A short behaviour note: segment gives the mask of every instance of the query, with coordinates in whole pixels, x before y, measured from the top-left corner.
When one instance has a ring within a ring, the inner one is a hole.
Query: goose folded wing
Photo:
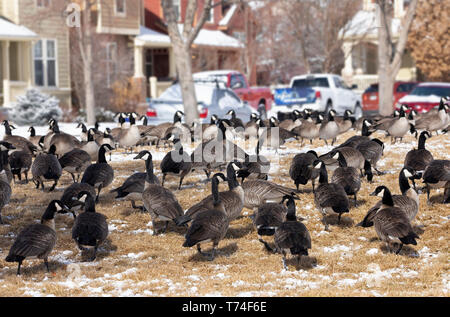
[[[10,252],[14,253],[15,255],[24,257],[31,256],[38,256],[45,253],[55,245],[56,241],[56,232],[50,228],[46,226],[42,225],[31,225],[23,230],[18,236],[12,247]]]

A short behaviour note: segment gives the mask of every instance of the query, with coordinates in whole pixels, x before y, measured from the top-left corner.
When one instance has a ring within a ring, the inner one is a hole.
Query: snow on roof
[[[422,82],[424,83],[419,83],[418,87],[419,86],[441,86],[450,87],[450,83],[442,82]]]
[[[38,37],[37,34],[25,27],[20,25],[17,25],[9,21],[2,17],[0,17],[0,39],[33,39]]]
[[[193,74],[194,78],[200,78],[212,76],[222,76],[227,75],[231,73],[238,73],[238,71],[234,70],[217,70],[215,71],[207,71],[195,73]]]
[[[255,0],[253,1],[249,1],[248,4],[251,8],[252,10],[256,10],[262,8],[260,7],[264,7],[265,3],[266,2],[262,1]]]
[[[377,15],[377,11],[368,11],[362,10],[358,11],[352,19],[344,28],[340,30],[340,35],[346,37],[351,37],[369,35],[377,35],[377,30],[380,24]],[[392,18],[392,33],[394,37],[398,36],[399,28],[400,30],[400,19],[396,18]]]
[[[219,25],[224,26],[228,25],[228,24],[230,21],[235,12],[236,12],[237,6],[236,4],[233,4],[231,8],[228,10],[226,14],[223,18],[219,23]]]
[[[211,30],[201,29],[196,38],[193,44],[203,46],[230,47],[239,48],[243,47],[242,43],[238,40],[220,31],[216,30]],[[169,46],[171,45],[170,38],[168,35],[160,33],[151,29],[141,26],[140,31],[140,35],[135,38],[136,42],[143,42],[143,44],[166,44]],[[178,25],[181,34],[183,30],[183,24]]]

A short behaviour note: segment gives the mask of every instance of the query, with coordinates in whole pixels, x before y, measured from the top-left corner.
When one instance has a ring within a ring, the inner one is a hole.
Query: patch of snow
[[[373,255],[378,254],[379,250],[377,248],[373,248],[369,250],[366,252],[366,255]]]

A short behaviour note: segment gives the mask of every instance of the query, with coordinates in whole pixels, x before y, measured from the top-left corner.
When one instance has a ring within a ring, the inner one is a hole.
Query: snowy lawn
[[[420,196],[420,209],[413,226],[421,236],[417,246],[405,246],[400,255],[388,254],[384,245],[379,241],[373,228],[354,227],[379,198],[368,196],[379,185],[386,184],[394,194],[399,194],[398,173],[402,167],[405,154],[413,147],[417,147],[417,141],[409,135],[402,144],[391,145],[387,139],[385,153],[379,165],[380,169],[389,172],[382,176],[375,176],[373,184],[364,183],[359,195],[359,206],[343,216],[342,226],[330,225],[331,232],[324,231],[320,213],[316,210],[310,184],[306,185],[307,190],[296,203],[298,216],[303,218],[312,238],[310,257],[298,265],[295,260],[288,261],[289,271],[283,269],[280,255],[268,253],[258,240],[250,218],[244,216],[231,223],[227,236],[219,245],[218,255],[212,263],[197,254],[197,250],[183,248],[185,229],[171,225],[165,234],[154,237],[149,215],[133,210],[129,202],[115,201],[109,190],[118,186],[134,171],[145,171],[144,162],[131,160],[135,155],[124,155],[122,150],[114,152],[112,163],[115,173],[114,183],[102,195],[96,209],[107,216],[110,232],[108,241],[100,248],[96,262],[84,262],[75,244],[71,239],[72,216],[59,215],[56,219],[58,241],[50,257],[51,273],[46,273],[42,260],[26,259],[22,268],[22,276],[16,277],[17,263],[6,263],[4,259],[18,232],[27,225],[39,220],[49,201],[60,198],[64,188],[71,184],[71,176],[64,174],[54,193],[43,193],[35,189],[33,184],[13,186],[12,202],[2,212],[6,224],[0,227],[0,296],[449,296],[450,276],[448,269],[449,207],[438,203],[428,207],[425,194]],[[332,147],[323,147],[323,142],[315,141],[312,146],[307,144],[301,149],[299,143],[291,142],[276,155],[273,151],[265,150],[261,153],[272,161],[270,180],[295,188],[289,176],[290,162],[295,154],[314,149],[321,155]],[[175,194],[183,208],[187,209],[210,193],[210,183],[204,182],[204,173],[193,173],[186,178],[184,188],[180,191],[176,190],[178,179],[168,175],[166,184]],[[427,147],[437,159],[450,159],[450,136],[441,135],[427,140]],[[168,150],[149,148],[154,155],[156,174],[161,177],[159,162]],[[80,129],[75,129],[76,124],[60,124],[61,130],[79,137]],[[27,128],[18,127],[12,134],[28,136]],[[442,190],[432,192],[433,201],[440,201],[443,194]],[[349,132],[338,137],[339,144],[355,133]],[[46,134],[47,127],[37,127],[37,134]],[[253,211],[244,209],[243,215],[251,215]],[[112,124],[101,124],[101,128],[116,126]],[[0,138],[5,130],[0,128]],[[221,185],[221,190],[226,190],[226,185]],[[373,136],[383,138],[381,133]]]

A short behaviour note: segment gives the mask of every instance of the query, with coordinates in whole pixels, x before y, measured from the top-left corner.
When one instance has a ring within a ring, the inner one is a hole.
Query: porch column
[[[32,87],[33,77],[33,72],[32,51],[32,43],[33,42],[29,41],[24,43],[24,57],[25,61],[24,72],[24,79],[27,83],[27,87],[28,89]]]
[[[10,61],[9,52],[10,42],[8,41],[4,41],[2,46],[2,50],[3,62],[2,60],[4,77],[3,80],[3,98],[4,102],[3,106],[9,106],[11,100],[10,99]]]
[[[142,78],[144,77],[143,68],[143,62],[144,58],[143,57],[144,47],[139,45],[136,45],[135,43],[134,50],[134,69],[135,67],[134,74],[134,78]]]
[[[343,44],[343,48],[345,59],[345,66],[343,70],[342,71],[342,76],[343,76],[345,80],[350,80],[353,75],[352,55],[352,43],[350,42],[344,42]]]

